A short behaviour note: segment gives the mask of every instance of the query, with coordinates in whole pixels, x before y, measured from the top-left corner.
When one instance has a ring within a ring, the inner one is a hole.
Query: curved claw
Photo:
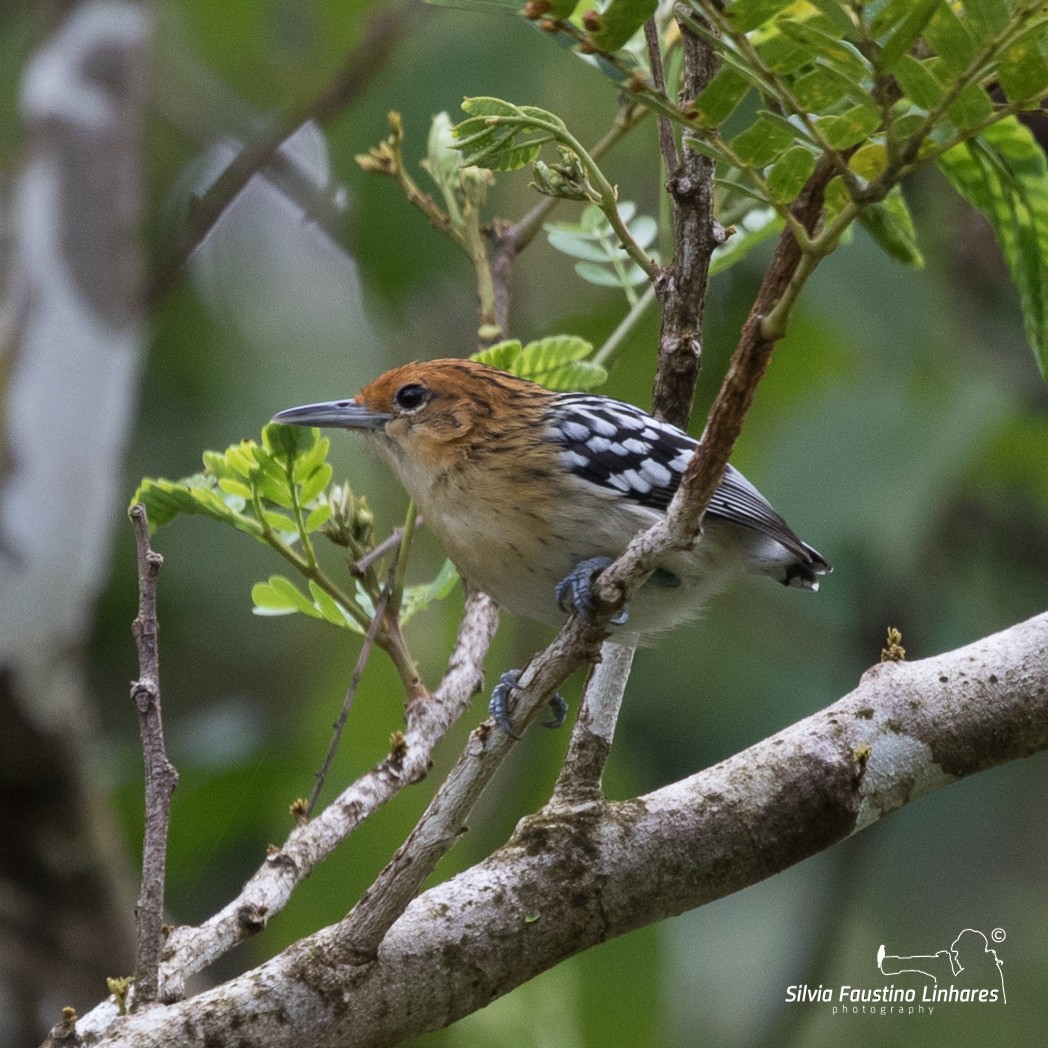
[[[490,714],[499,728],[506,734],[516,739],[520,738],[512,729],[508,711],[508,700],[512,691],[518,684],[522,671],[518,669],[512,669],[501,674],[499,681],[492,693],[488,708]],[[560,694],[556,692],[549,701],[552,716],[549,720],[541,722],[544,727],[555,729],[562,726],[566,718],[568,705]]]
[[[563,725],[566,719],[568,710],[568,705],[566,701],[558,692],[551,697],[548,703],[551,713],[550,719],[540,722],[542,726],[551,729],[558,729]]]
[[[488,708],[490,714],[499,728],[506,734],[514,738],[520,738],[513,732],[508,713],[508,699],[511,692],[516,686],[522,673],[520,669],[512,669],[501,674],[498,684],[493,689]]]
[[[594,576],[611,564],[612,558],[604,556],[598,556],[581,561],[557,586],[555,590],[558,606],[567,613],[574,611],[587,620],[592,618],[593,606],[592,583]],[[625,606],[610,620],[612,625],[620,625],[628,621],[628,610]]]

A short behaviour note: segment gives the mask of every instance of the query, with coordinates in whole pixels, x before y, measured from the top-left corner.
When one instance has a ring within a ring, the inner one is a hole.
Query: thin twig
[[[658,24],[653,16],[645,22],[644,33],[653,85],[658,92],[665,94],[666,83]],[[658,115],[657,120],[659,144],[665,170],[667,174],[675,170],[679,162],[679,158],[671,122],[665,115]]]
[[[378,560],[399,546],[403,538],[404,532],[403,527],[396,527],[391,532],[388,537],[357,560],[349,563],[349,570],[351,575],[356,578],[363,578],[370,567]]]
[[[812,270],[808,256],[803,254],[789,227],[782,234],[742,332],[727,373],[713,405],[699,447],[689,463],[665,517],[631,542],[621,557],[598,576],[594,586],[596,599],[612,608],[620,607],[636,586],[654,570],[660,556],[672,548],[691,548],[698,533],[705,509],[719,483],[754,396],[784,326],[767,333],[762,321],[787,295],[795,297]],[[817,167],[792,206],[794,217],[810,233],[816,229],[822,217],[825,187],[835,173],[832,164],[822,162]]]
[[[374,614],[357,659],[339,717],[335,723],[332,739],[322,766],[316,775],[316,780],[305,810],[306,819],[311,817],[339,746],[342,733],[353,705],[362,675],[374,645],[376,634],[385,615],[393,584],[393,577],[391,573],[375,607]]]
[[[159,682],[158,622],[156,608],[157,577],[164,559],[150,548],[147,513],[143,505],[135,504],[129,513],[135,532],[138,557],[139,611],[132,625],[139,661],[139,678],[131,684],[131,696],[138,714],[145,769],[145,823],[141,888],[137,903],[136,950],[133,1007],[138,1008],[155,1001],[158,997],[167,845],[171,797],[178,780],[178,772],[166,757],[163,732]]]
[[[610,360],[617,351],[622,343],[634,329],[655,301],[655,286],[650,284],[611,334],[594,354],[592,358],[593,363],[604,365]]]

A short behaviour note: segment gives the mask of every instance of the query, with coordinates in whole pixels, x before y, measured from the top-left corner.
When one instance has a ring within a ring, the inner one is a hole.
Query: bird
[[[356,430],[389,465],[463,579],[503,607],[527,618],[559,627],[571,610],[585,615],[591,608],[592,577],[624,551],[629,542],[663,516],[699,443],[681,429],[630,404],[589,392],[554,392],[524,378],[476,361],[454,358],[411,362],[391,369],[363,387],[356,397],[304,405],[277,412],[274,423]],[[706,510],[701,540],[692,549],[666,551],[654,572],[611,623],[609,639],[623,643],[640,643],[699,614],[709,598],[738,576],[763,573],[788,586],[817,591],[820,577],[833,569],[823,556],[799,537],[743,474],[729,464]],[[504,673],[491,704],[497,722],[508,732],[507,696],[516,680]]]

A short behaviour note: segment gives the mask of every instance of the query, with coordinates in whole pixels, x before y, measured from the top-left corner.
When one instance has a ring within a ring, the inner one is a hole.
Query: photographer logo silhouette
[[[983,932],[965,927],[948,947],[930,955],[887,955],[885,946],[881,945],[877,954],[877,966],[883,976],[910,974],[926,977],[920,1000],[927,1002],[959,1002],[1006,1003],[1003,975],[1003,963]],[[993,937],[995,942],[1003,941],[1003,932],[996,930]]]
[[[876,952],[876,968],[881,977],[876,985],[862,984],[817,985],[797,984],[786,987],[785,1004],[828,1004],[834,1016],[868,1015],[895,1016],[931,1016],[940,1006],[1006,1004],[1002,961],[994,947],[1003,942],[1006,936],[1003,929],[995,928],[989,936],[976,929],[964,928],[948,946],[933,953],[919,954],[889,954],[884,944]]]

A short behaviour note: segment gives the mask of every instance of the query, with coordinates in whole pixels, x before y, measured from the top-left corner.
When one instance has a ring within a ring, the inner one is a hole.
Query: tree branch
[[[132,626],[139,657],[139,679],[131,684],[131,696],[138,713],[145,769],[145,825],[141,887],[137,902],[136,957],[133,1004],[136,1009],[155,1001],[158,995],[168,832],[171,798],[179,780],[178,772],[167,758],[164,740],[159,679],[158,623],[156,609],[156,586],[163,558],[150,548],[147,514],[144,505],[136,504],[129,512],[136,536],[140,596],[139,611]]]
[[[837,703],[706,771],[631,801],[549,809],[523,821],[509,843],[490,858],[415,899],[385,937],[376,960],[366,965],[347,963],[345,923],[324,929],[243,976],[177,1005],[131,1016],[100,1043],[110,1048],[172,1042],[188,1045],[223,1042],[234,1030],[241,1046],[384,1046],[455,1021],[563,959],[598,943],[728,894],[770,876],[865,828],[884,815],[968,775],[1048,748],[1048,613],[961,649],[923,661],[878,664],[865,674],[856,689]],[[81,1034],[104,1032],[106,1017],[96,1013],[79,1026]]]
[[[702,318],[712,251],[726,238],[723,230],[714,218],[714,161],[684,144],[677,163],[667,168],[666,188],[672,202],[674,257],[653,282],[662,313],[657,369],[653,389],[653,414],[686,429],[689,420],[702,357]],[[682,97],[695,98],[710,81],[718,65],[712,47],[681,21],[680,26],[684,58],[681,89]],[[666,121],[660,116],[660,134]]]

